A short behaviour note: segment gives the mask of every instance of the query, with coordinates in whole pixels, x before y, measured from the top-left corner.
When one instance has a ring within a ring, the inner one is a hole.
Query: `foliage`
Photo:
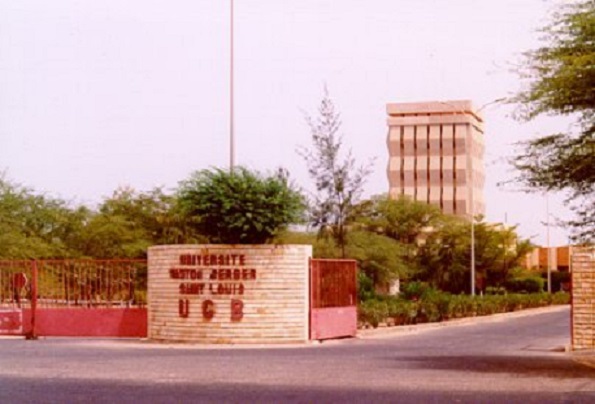
[[[403,299],[389,298],[386,301],[388,312],[388,317],[387,322],[391,322],[395,325],[402,325],[415,324],[417,321],[419,309],[420,311],[419,303],[415,301],[411,301]],[[365,318],[365,314],[359,317]]]
[[[347,237],[347,253],[349,257],[358,260],[359,270],[365,274],[375,288],[386,285],[397,279],[408,278],[408,269],[402,259],[402,245],[387,237],[364,231],[351,231]]]
[[[470,226],[466,221],[452,217],[444,221],[442,225],[429,234],[425,242],[420,248],[417,258],[420,270],[415,279],[430,283],[435,288],[456,293],[470,290]]]
[[[392,199],[387,195],[381,195],[360,203],[355,210],[355,217],[357,221],[365,225],[367,229],[387,236],[407,245],[416,245],[422,237],[440,222],[445,216],[441,213],[440,209],[433,205],[413,200],[410,197],[402,196],[396,199]]]
[[[570,294],[561,292],[553,294],[543,293],[521,294],[489,295],[481,296],[455,295],[430,289],[426,289],[419,300],[410,300],[402,296],[394,297],[376,297],[362,303],[358,308],[358,318],[361,325],[376,327],[381,323],[386,323],[392,325],[402,325],[442,321],[459,318],[488,315],[544,306],[570,304]]]
[[[32,190],[11,182],[0,175],[0,258],[44,258],[65,257],[77,255],[70,247],[73,236],[82,228],[90,212],[84,208],[71,209],[65,201],[36,193]]]
[[[363,230],[353,230],[347,236],[346,253],[348,257],[358,261],[359,289],[361,299],[376,295],[376,289],[386,285],[393,280],[407,278],[409,274],[409,270],[402,260],[402,246],[393,239]],[[313,248],[313,257],[318,258],[341,258],[341,252],[338,246],[327,238],[318,237],[312,233],[284,232],[274,239],[275,243],[286,244],[311,244]]]
[[[127,187],[123,187],[116,190],[110,198],[105,199],[99,207],[97,212],[92,213],[85,226],[81,230],[73,246],[84,256],[98,258],[144,258],[148,247],[152,245],[183,243],[190,243],[204,240],[204,238],[195,232],[186,222],[180,213],[173,196],[164,194],[161,189],[156,188],[148,192],[139,192]]]
[[[352,219],[367,230],[396,240],[401,247],[401,259],[407,267],[409,273],[415,272],[418,265],[416,258],[420,248],[428,234],[438,227],[440,222],[446,218],[436,206],[417,201],[404,196],[397,199],[393,199],[386,195],[376,196],[357,205]]]
[[[506,290],[515,293],[536,293],[543,292],[545,283],[543,278],[537,275],[526,275],[528,276],[516,277],[512,278],[506,281],[505,286]]]
[[[378,327],[379,323],[385,321],[388,316],[388,306],[386,302],[378,300],[369,300],[360,304],[358,308],[358,320],[362,323],[366,323],[374,327]]]
[[[532,244],[527,240],[518,239],[515,231],[517,227],[509,227],[489,224],[482,221],[476,224],[475,231],[475,238],[476,272],[479,273],[478,281],[478,288],[483,291],[487,285],[496,286],[502,286],[509,277],[512,270],[520,265],[521,261],[533,248]]]
[[[155,188],[148,192],[138,192],[130,188],[126,187],[116,190],[111,198],[105,200],[98,210],[100,214],[106,216],[118,216],[124,218],[134,228],[143,229],[153,244],[177,244],[190,243],[200,240],[200,236],[192,230],[183,216],[174,196],[165,194],[161,188]]]
[[[595,0],[582,0],[563,5],[554,16],[552,23],[542,29],[544,45],[536,50],[527,52],[522,76],[528,80],[528,86],[511,100],[520,105],[520,119],[530,120],[542,114],[573,115],[576,119],[576,131],[545,135],[521,144],[524,150],[511,162],[519,171],[519,181],[531,189],[543,191],[558,190],[572,191],[568,200],[576,214],[575,218],[567,223],[575,232],[575,239],[588,242],[595,240],[595,145],[595,60]]]
[[[331,239],[320,237],[315,233],[310,232],[292,231],[285,230],[278,233],[272,243],[279,244],[303,244],[312,245],[313,249],[313,258],[340,258],[341,254],[334,242]]]
[[[420,247],[417,258],[420,271],[416,278],[428,282],[434,287],[452,293],[470,292],[470,274],[471,226],[469,222],[458,218],[450,217],[442,220],[428,236],[424,244]],[[475,224],[475,252],[476,286],[479,291],[483,291],[487,286],[502,286],[509,277],[511,270],[519,265],[522,259],[531,250],[531,244],[526,240],[518,240],[514,227],[497,226],[480,221]]]
[[[261,244],[269,241],[289,224],[300,222],[303,209],[303,199],[300,193],[291,186],[285,172],[281,171],[276,175],[266,177],[239,166],[230,172],[221,169],[203,170],[195,173],[187,180],[182,182],[178,194],[179,201],[183,210],[198,232],[207,236],[211,242],[233,244]]]
[[[228,242],[253,242],[272,241],[276,243],[311,244],[315,258],[339,258],[345,255],[358,260],[360,285],[359,298],[364,300],[377,296],[394,280],[423,282],[446,291],[459,293],[469,288],[469,226],[467,222],[443,215],[433,208],[405,199],[392,201],[383,196],[357,204],[352,212],[349,232],[345,236],[345,245],[341,247],[332,238],[320,237],[315,233],[288,231],[286,224],[299,218],[302,206],[300,195],[288,184],[286,175],[281,174],[265,179],[241,168],[232,175],[220,170],[199,172],[182,185],[177,195],[168,195],[158,188],[143,193],[129,188],[119,188],[94,210],[84,207],[73,207],[61,200],[45,196],[2,179],[0,183],[0,258],[58,258],[77,257],[100,258],[144,258],[148,246],[159,244],[195,243],[223,241],[222,234]],[[478,280],[485,279],[485,286],[499,286],[507,279],[509,270],[517,265],[521,254],[514,230],[494,228],[480,222],[476,228]],[[210,188],[206,184],[210,181],[217,184]]]
[[[502,295],[506,294],[506,289],[502,286],[495,287],[489,286],[485,288],[485,293],[489,295]]]
[[[360,303],[372,299],[376,298],[378,296],[372,280],[362,271],[358,269],[357,276],[357,284],[358,300]]]
[[[316,192],[309,204],[310,221],[314,227],[318,228],[321,234],[330,234],[340,248],[342,257],[346,256],[345,247],[347,243],[346,235],[348,230],[347,226],[355,206],[363,191],[363,186],[367,177],[371,172],[371,165],[357,167],[354,157],[349,151],[345,157],[341,156],[342,138],[339,132],[341,125],[340,115],[336,111],[333,103],[326,89],[318,110],[318,115],[315,119],[308,115],[306,119],[309,126],[313,145],[311,149],[304,148],[299,151],[301,156],[305,159],[310,177],[314,180]]]
[[[121,188],[115,191],[112,197],[105,199],[95,211],[83,206],[73,207],[62,200],[42,195],[0,177],[0,258],[61,258],[78,257],[101,258],[142,258],[146,256],[146,250],[149,245],[194,242],[205,239],[186,224],[185,219],[181,215],[173,197],[165,194],[159,188],[148,192],[137,192],[129,188]]]
[[[431,287],[425,282],[413,281],[414,282],[409,282],[404,285],[400,296],[405,299],[415,301],[420,299],[426,296],[429,291]]]

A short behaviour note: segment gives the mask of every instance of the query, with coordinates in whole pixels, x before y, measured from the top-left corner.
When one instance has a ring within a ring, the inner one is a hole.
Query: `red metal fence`
[[[0,335],[57,336],[118,336],[141,337],[146,336],[147,320],[146,316],[147,264],[145,260],[40,260],[36,261],[12,260],[0,260]]]
[[[42,336],[147,337],[146,293],[147,289],[147,262],[143,260],[0,260],[0,335],[25,335],[32,338]],[[327,260],[313,259],[310,264],[310,339],[324,339],[355,335],[357,327],[356,285],[357,265],[354,260]]]
[[[0,261],[0,335],[22,335],[28,332],[27,325],[31,325],[32,321],[31,310],[31,294],[30,281],[32,278],[32,265],[30,261],[23,261],[7,260],[5,261]]]
[[[355,336],[357,329],[357,264],[355,260],[345,260],[311,259],[310,264],[310,339],[325,339],[349,336]]]

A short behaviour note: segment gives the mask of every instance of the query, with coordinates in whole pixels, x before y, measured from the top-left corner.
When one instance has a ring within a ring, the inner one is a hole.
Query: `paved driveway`
[[[479,324],[431,329],[418,333],[380,339],[348,340],[313,345],[276,348],[213,348],[184,345],[163,345],[134,341],[51,339],[32,341],[17,339],[0,340],[0,402],[66,403],[81,402],[169,403],[192,402],[301,402],[305,403],[412,402],[595,402],[595,370],[575,362],[560,349],[569,343],[569,310],[560,311]]]

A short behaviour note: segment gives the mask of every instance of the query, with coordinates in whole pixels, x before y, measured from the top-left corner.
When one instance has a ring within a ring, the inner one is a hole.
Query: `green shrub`
[[[416,321],[418,314],[418,304],[419,303],[398,298],[392,298],[387,302],[388,310],[388,316],[394,320],[395,325],[403,325],[412,324]]]
[[[300,193],[288,180],[285,172],[281,171],[277,175],[264,176],[257,172],[241,167],[237,167],[232,171],[221,169],[204,170],[193,173],[189,179],[181,183],[178,193],[178,199],[181,207],[190,224],[201,234],[206,235],[211,243],[238,244],[262,244],[268,242],[289,225],[301,222],[305,207],[304,198]]]
[[[453,297],[451,294],[433,290],[427,292],[420,303],[421,303],[422,311],[426,316],[428,321],[430,322],[447,320],[453,316]]]
[[[358,295],[358,298],[360,302],[366,301],[377,298],[377,294],[375,290],[373,280],[368,277],[363,271],[357,271],[358,283],[357,291]]]
[[[541,307],[556,304],[568,304],[570,300],[570,294],[561,292],[552,295],[547,293],[492,295],[479,296],[455,295],[430,289],[426,289],[421,299],[412,301],[399,297],[380,297],[366,301],[360,305],[359,312],[360,322],[376,327],[389,318],[393,320],[396,325],[401,325],[442,321],[457,318],[479,316],[508,312],[529,308]]]
[[[461,318],[466,316],[470,311],[469,305],[470,299],[465,295],[453,295],[451,299],[451,318]]]
[[[534,275],[530,275],[528,276],[524,276],[513,278],[507,281],[505,285],[507,290],[514,293],[538,293],[543,292],[544,288],[544,281],[541,277]]]
[[[551,295],[552,300],[551,304],[555,305],[559,305],[570,304],[570,294],[566,292],[558,292]]]
[[[440,315],[435,303],[432,301],[425,300],[419,302],[419,309],[418,314],[416,320],[417,323],[436,322],[440,320]]]
[[[388,314],[388,306],[386,302],[374,299],[363,302],[360,305],[358,311],[358,319],[361,323],[365,324],[370,325],[375,328],[378,327],[379,323],[386,321]]]
[[[488,286],[485,290],[486,295],[502,295],[506,294],[506,290],[504,287],[498,286],[500,287]]]
[[[454,306],[454,301],[451,295],[442,293],[436,297],[436,305],[438,309],[440,316],[440,321],[448,320],[453,317],[454,311],[453,312]]]
[[[412,300],[419,300],[423,298],[427,293],[431,293],[436,290],[432,288],[425,282],[420,282],[414,281],[416,282],[410,282],[404,285],[401,291],[401,295],[400,295],[403,299]]]
[[[522,309],[522,299],[521,295],[515,294],[510,294],[506,296],[505,305],[505,311],[510,312]]]

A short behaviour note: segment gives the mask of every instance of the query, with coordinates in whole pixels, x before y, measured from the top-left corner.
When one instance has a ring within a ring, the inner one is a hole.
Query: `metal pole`
[[[476,291],[476,277],[475,242],[475,220],[474,213],[475,215],[474,196],[474,187],[475,183],[474,179],[473,162],[475,150],[474,143],[472,140],[471,149],[471,156],[470,163],[471,179],[470,183],[471,189],[470,201],[471,205],[471,275],[471,295],[475,297]],[[500,102],[504,100],[504,98],[499,98],[490,102],[489,102],[474,110],[474,114],[478,114],[484,109],[489,106]]]
[[[27,334],[26,339],[37,339],[36,321],[37,307],[38,283],[38,270],[37,261],[33,259],[32,264],[32,268],[31,291],[31,331]]]
[[[551,294],[551,255],[550,236],[549,213],[549,198],[546,193],[546,234],[547,242],[546,240],[547,246],[547,292]]]
[[[235,148],[234,125],[234,0],[230,0],[230,152],[230,172],[234,170],[235,162]]]
[[[470,203],[471,225],[471,296],[475,296],[476,292],[476,278],[475,245],[475,219],[474,215],[475,211],[474,200],[474,188],[475,184],[474,177],[474,169],[473,165],[475,150],[476,152],[475,143],[475,137],[471,135],[471,143],[470,148],[471,154],[469,162],[470,180]],[[472,132],[473,130],[473,125],[470,124],[469,127]],[[476,111],[477,114],[483,107]]]
[[[472,142],[471,149],[471,154],[469,167],[471,174],[471,179],[470,183],[471,189],[470,200],[471,208],[470,206],[471,220],[471,291],[471,295],[475,296],[476,261],[475,258],[475,223],[474,212],[475,214],[474,205],[474,183],[473,160],[475,149]],[[488,106],[498,103],[504,100],[506,98],[498,98],[481,106],[477,109],[470,111],[474,114],[477,114]],[[458,106],[449,102],[439,101],[439,103],[450,106],[455,108],[455,113],[460,113],[464,116],[467,112]]]
[[[475,234],[474,227],[475,229],[474,220],[474,209],[472,206],[471,211],[472,218],[471,216],[471,295],[475,297],[475,240]],[[473,180],[472,185],[473,187]],[[473,196],[473,190],[472,193]]]
[[[474,184],[475,186],[473,164],[475,150],[474,143],[474,138],[472,135],[471,139],[472,139],[470,147],[471,154],[469,162],[470,180],[470,203],[471,225],[471,296],[475,296],[476,292],[476,288],[475,247],[475,219],[474,215],[475,211],[474,202]],[[472,132],[473,130],[472,125],[469,125]]]

